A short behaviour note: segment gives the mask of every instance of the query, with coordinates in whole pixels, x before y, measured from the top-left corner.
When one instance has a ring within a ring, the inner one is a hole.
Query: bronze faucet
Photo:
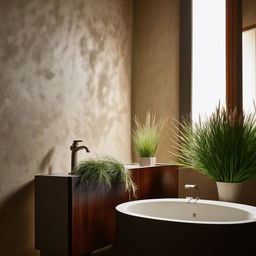
[[[78,143],[83,141],[81,140],[74,140],[72,145],[70,147],[71,152],[72,150],[71,157],[71,173],[74,173],[74,169],[76,168],[77,164],[77,151],[82,150],[80,149],[85,149],[88,154],[90,152],[88,148],[85,146],[78,146]]]

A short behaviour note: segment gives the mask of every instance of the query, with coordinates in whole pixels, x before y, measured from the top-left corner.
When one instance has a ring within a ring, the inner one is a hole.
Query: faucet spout
[[[83,146],[78,146],[78,143],[83,141],[81,140],[74,140],[71,146],[70,145],[71,155],[71,173],[74,173],[74,171],[77,165],[77,152],[80,150],[85,149],[88,154],[90,152],[88,148],[89,147]]]
[[[88,148],[85,146],[78,146],[80,147],[76,147],[75,151],[78,151],[82,149],[85,149],[88,154],[90,152]]]

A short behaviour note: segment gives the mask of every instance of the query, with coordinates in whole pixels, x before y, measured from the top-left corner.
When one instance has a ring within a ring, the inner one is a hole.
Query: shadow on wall
[[[256,193],[254,192],[255,190],[256,184],[256,180],[251,180],[253,181],[249,181],[245,182],[242,190],[241,201],[241,203],[251,205],[256,206]]]
[[[3,201],[0,207],[0,222],[1,232],[5,234],[1,236],[0,249],[0,255],[7,256],[7,255],[16,256],[35,256],[40,254],[37,251],[32,249],[34,246],[34,181],[30,181],[18,190]]]
[[[0,249],[0,255],[7,256],[7,255],[16,256],[33,256],[40,255],[39,252],[33,249],[34,247],[34,180],[31,180],[11,194],[1,203],[0,208],[0,227],[2,235],[1,234]],[[55,150],[53,146],[43,157],[40,163],[39,162],[38,174],[52,174],[52,161]]]
[[[34,192],[32,180],[35,174],[48,174],[62,172],[70,167],[70,152],[68,148],[74,138],[87,138],[88,147],[96,152],[112,154],[117,151],[117,155],[128,163],[130,159],[130,97],[131,13],[132,0],[89,0],[85,1],[81,0],[42,0],[34,1],[2,0],[0,6],[0,119],[5,121],[1,123],[0,130],[1,145],[0,150],[1,169],[0,175],[0,256],[34,256],[39,255],[34,249]]]
[[[55,150],[54,146],[53,148],[51,148],[48,152],[43,158],[39,166],[39,172],[42,173],[52,174],[52,160]]]
[[[0,84],[0,111],[1,119],[7,120],[6,131],[10,134],[10,126],[14,134],[24,128],[29,123],[31,124],[21,137],[34,135],[39,142],[45,134],[58,130],[54,140],[58,143],[62,143],[75,135],[78,137],[93,134],[89,141],[100,149],[104,147],[106,142],[106,137],[111,141],[119,135],[121,141],[130,142],[118,131],[129,125],[129,119],[130,104],[128,95],[130,91],[130,65],[128,65],[130,56],[130,48],[129,41],[130,31],[129,14],[128,10],[130,1],[125,0],[107,1],[95,0],[81,1],[56,0],[24,1],[11,0],[0,3],[0,29],[1,33],[0,44]],[[130,130],[124,129],[127,134]],[[127,154],[126,150],[122,156]]]

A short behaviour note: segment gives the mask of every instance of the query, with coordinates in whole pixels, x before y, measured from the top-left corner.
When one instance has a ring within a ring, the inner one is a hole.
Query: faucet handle
[[[83,141],[81,140],[73,140],[73,142],[71,146],[70,145],[70,150],[72,150],[76,148],[78,143]]]
[[[73,142],[72,146],[76,147],[79,142],[82,142],[82,140],[73,140]]]
[[[82,142],[84,140],[73,140],[73,144],[74,143]]]

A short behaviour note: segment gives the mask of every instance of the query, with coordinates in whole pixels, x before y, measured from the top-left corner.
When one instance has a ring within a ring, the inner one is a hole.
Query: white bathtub
[[[121,204],[116,207],[117,233],[117,255],[124,256],[158,255],[162,256],[174,254],[179,256],[184,255],[236,255],[238,252],[245,256],[247,252],[255,251],[254,245],[256,240],[256,207],[245,205],[218,201],[204,200],[193,201],[188,202],[188,199],[151,199],[134,201]]]
[[[256,207],[241,204],[237,204],[225,202],[208,200],[200,200],[176,199],[152,199],[148,200],[141,200],[133,201],[121,204],[116,207],[116,210],[122,213],[143,218],[146,218],[159,220],[179,222],[203,224],[229,224],[253,222],[256,220]]]

